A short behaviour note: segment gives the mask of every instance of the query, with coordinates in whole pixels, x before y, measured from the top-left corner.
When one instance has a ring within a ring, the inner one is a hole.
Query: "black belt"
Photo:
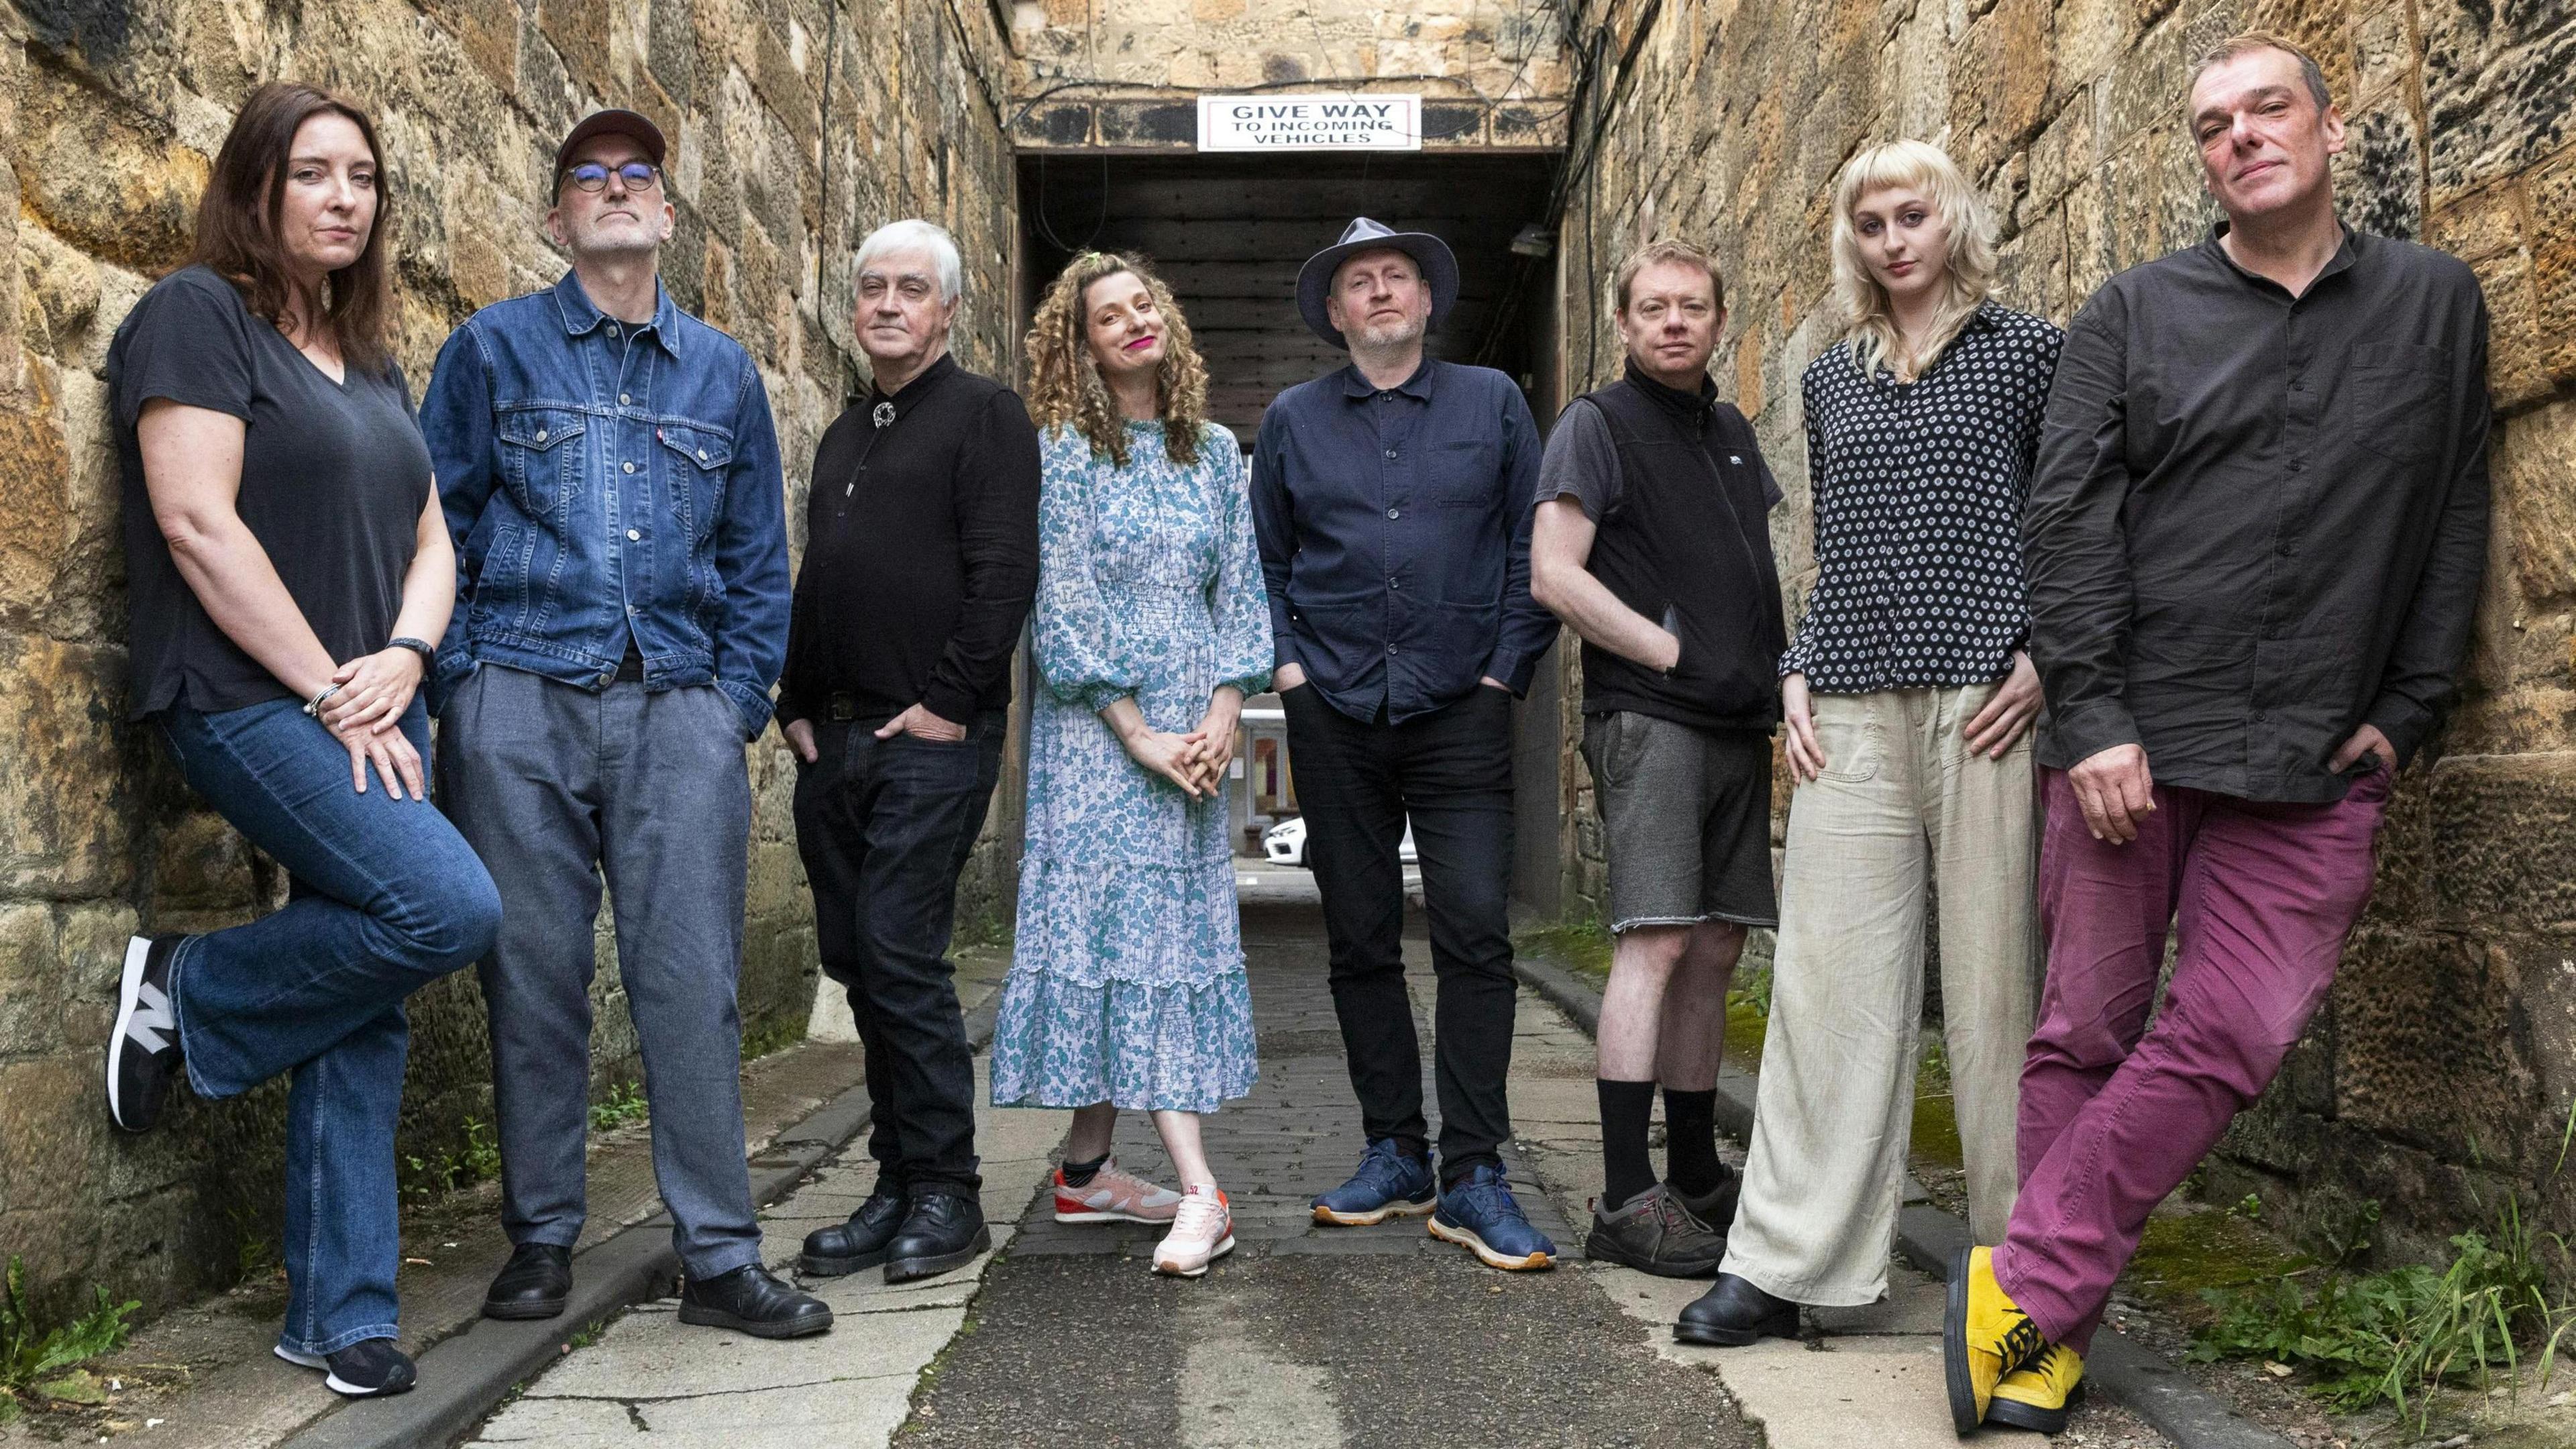
[[[825,697],[823,713],[825,718],[834,723],[849,723],[860,719],[858,700],[854,694],[847,692],[832,692]]]

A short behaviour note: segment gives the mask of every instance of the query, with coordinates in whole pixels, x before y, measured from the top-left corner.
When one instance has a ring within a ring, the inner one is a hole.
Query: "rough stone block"
[[[2491,445],[2492,483],[2512,552],[2513,565],[2525,603],[2537,606],[2576,595],[2576,402],[2558,401],[2520,415],[2498,429]]]
[[[111,766],[122,757],[119,723],[124,711],[123,659],[120,652],[17,635],[0,635],[0,675],[11,687],[0,690],[0,740],[10,741],[10,769],[0,773],[0,891],[68,895],[116,893],[131,877],[126,851],[133,827],[127,783]]]
[[[157,274],[182,260],[194,236],[194,206],[206,183],[207,161],[199,153],[173,144],[164,129],[138,112],[87,89],[48,64],[27,66],[28,91],[21,103],[21,132],[30,142],[12,154],[22,201],[48,229],[92,254]]]
[[[2455,937],[2369,931],[2355,933],[2335,984],[2337,1116],[2348,1123],[2437,1152],[2468,1139],[2481,1142],[2489,1154],[2511,1150],[2526,1128],[2534,1080],[2521,1058],[2512,1024],[2517,978],[2509,963]]]
[[[2568,25],[2563,7],[2552,4],[2495,7],[2480,0],[2429,0],[2418,9],[2424,47],[2423,94],[2429,156],[2429,191],[2436,206],[2561,148],[2569,139],[2569,118],[2576,113],[2576,25]]]
[[[2433,871],[2439,924],[2447,930],[2504,929],[2549,930],[2576,924],[2576,878],[2565,866],[2576,854],[2576,751],[2519,755],[2455,755],[2438,762],[2433,780],[2435,829],[2443,845]]]

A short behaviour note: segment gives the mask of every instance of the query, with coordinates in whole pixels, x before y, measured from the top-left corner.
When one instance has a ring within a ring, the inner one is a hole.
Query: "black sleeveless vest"
[[[1627,710],[1705,729],[1771,730],[1779,718],[1777,668],[1787,644],[1779,588],[1766,520],[1765,474],[1750,424],[1735,407],[1715,400],[1710,382],[1693,398],[1640,375],[1632,365],[1622,380],[1587,396],[1607,421],[1623,474],[1617,500],[1597,524],[1588,570],[1628,606],[1672,631],[1681,640],[1678,664],[1668,676],[1586,643],[1582,652],[1586,713]]]

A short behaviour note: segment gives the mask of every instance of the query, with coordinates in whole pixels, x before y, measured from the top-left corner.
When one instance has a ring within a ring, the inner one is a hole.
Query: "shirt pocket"
[[[2451,361],[2447,348],[2391,342],[2355,348],[2346,384],[2348,431],[2355,451],[2402,462],[2423,462],[2435,455],[2449,413]]]
[[[1500,496],[1497,480],[1500,450],[1498,440],[1473,438],[1433,443],[1425,457],[1422,477],[1427,503],[1444,507],[1490,507]]]
[[[702,541],[710,536],[720,515],[733,451],[732,437],[724,431],[695,425],[666,423],[656,427],[656,437],[664,450],[668,468],[667,494],[670,511],[692,540]]]
[[[574,445],[587,429],[582,414],[561,409],[525,408],[501,413],[497,429],[503,481],[517,506],[532,520],[567,508],[579,492],[582,449]]]

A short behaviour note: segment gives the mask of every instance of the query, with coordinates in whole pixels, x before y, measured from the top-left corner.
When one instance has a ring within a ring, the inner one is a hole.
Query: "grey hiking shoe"
[[[1659,1183],[1614,1210],[1604,1211],[1596,1201],[1592,1227],[1584,1245],[1587,1258],[1616,1263],[1662,1277],[1699,1278],[1714,1276],[1726,1252],[1726,1236],[1696,1219],[1668,1185]]]

